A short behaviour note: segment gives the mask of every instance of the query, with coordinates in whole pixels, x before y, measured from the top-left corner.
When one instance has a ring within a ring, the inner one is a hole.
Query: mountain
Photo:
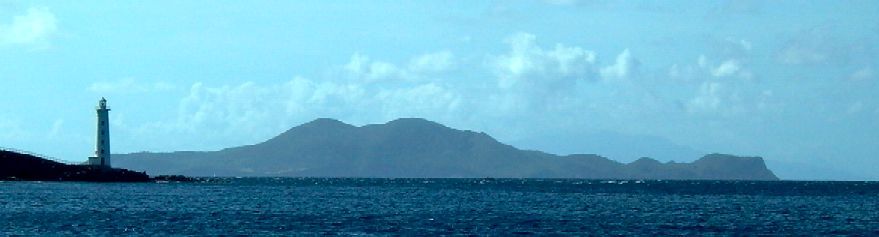
[[[26,154],[22,154],[10,151],[0,150],[0,180],[50,181],[82,181],[105,182],[143,182],[150,181],[150,177],[144,173],[137,172],[121,169],[108,169],[94,166],[74,165],[68,165]]]
[[[440,124],[423,119],[411,118],[398,119],[387,123],[356,127],[336,120],[323,118],[295,127],[263,143],[206,152],[138,153],[114,155],[114,164],[120,167],[156,174],[202,176],[365,177],[426,177],[443,178],[466,177],[504,177],[653,179],[714,179],[777,180],[776,176],[766,168],[762,158],[712,154],[690,163],[662,163],[646,157],[626,165],[597,155],[582,154],[561,156],[535,151],[521,150],[497,141],[485,133],[452,129]]]
[[[598,154],[614,160],[628,163],[636,160],[641,157],[650,157],[662,161],[678,161],[691,162],[706,153],[687,146],[680,145],[664,138],[652,136],[627,134],[608,131],[586,131],[575,129],[529,134],[517,139],[509,141],[510,144],[520,148],[538,150],[555,154],[575,154],[587,151],[594,154]]]

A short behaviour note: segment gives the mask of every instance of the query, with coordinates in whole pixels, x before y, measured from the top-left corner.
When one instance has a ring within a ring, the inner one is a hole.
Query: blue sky
[[[0,1],[0,146],[23,149],[68,160],[84,160],[94,150],[94,104],[103,96],[110,100],[113,152],[209,150],[261,142],[294,126],[324,116],[357,125],[381,123],[401,117],[423,117],[455,128],[484,131],[505,143],[555,153],[598,153],[626,163],[645,155],[664,161],[691,161],[708,152],[762,156],[783,179],[879,179],[879,81],[879,44],[879,1],[599,1],[555,0],[551,1],[21,1]]]

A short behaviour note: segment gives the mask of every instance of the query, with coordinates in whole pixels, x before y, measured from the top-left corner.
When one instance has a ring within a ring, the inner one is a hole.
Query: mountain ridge
[[[419,177],[442,178],[486,177],[507,178],[608,178],[631,179],[725,179],[778,180],[759,157],[741,157],[719,154],[710,154],[690,163],[662,163],[648,157],[626,164],[592,154],[578,154],[562,156],[539,151],[523,150],[500,142],[485,133],[451,128],[423,118],[400,118],[381,124],[354,126],[331,118],[320,118],[292,128],[262,143],[204,152],[138,153],[113,155],[118,166],[158,174],[200,176],[258,176],[329,177]]]

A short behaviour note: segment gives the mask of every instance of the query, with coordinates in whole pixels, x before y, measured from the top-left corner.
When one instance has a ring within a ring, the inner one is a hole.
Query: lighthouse
[[[95,157],[89,157],[89,164],[94,166],[111,167],[109,126],[108,115],[110,110],[107,106],[107,102],[105,98],[101,98],[96,108],[97,117],[96,142]]]

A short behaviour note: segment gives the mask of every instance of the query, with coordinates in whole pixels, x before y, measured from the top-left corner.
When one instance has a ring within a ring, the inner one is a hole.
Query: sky
[[[602,155],[625,163],[647,156],[663,161],[690,162],[709,152],[763,157],[770,169],[783,179],[834,180],[879,180],[879,27],[879,1],[580,1],[576,0],[520,1],[0,1],[0,147],[21,149],[68,161],[83,161],[94,152],[95,104],[105,96],[110,106],[112,152],[213,150],[262,142],[292,127],[324,116],[355,125],[384,123],[400,117],[422,117],[454,128],[486,132],[507,145],[559,154],[584,153]]]

